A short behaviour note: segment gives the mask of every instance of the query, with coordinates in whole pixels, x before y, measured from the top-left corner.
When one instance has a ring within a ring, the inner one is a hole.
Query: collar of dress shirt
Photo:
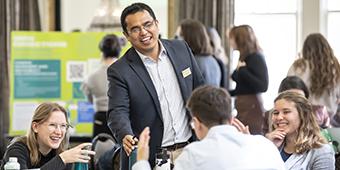
[[[143,54],[137,50],[136,51],[137,53],[140,57],[143,62],[147,61],[151,61],[149,60],[156,62],[155,60],[150,57]],[[159,55],[158,60],[161,60],[161,56],[164,56],[161,54],[165,54],[166,56],[166,50],[161,42],[162,41],[159,41],[160,51]]]

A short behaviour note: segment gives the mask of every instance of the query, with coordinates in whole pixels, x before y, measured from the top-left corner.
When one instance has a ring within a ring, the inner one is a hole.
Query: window
[[[336,57],[340,60],[340,31],[339,33],[340,27],[340,21],[339,23],[340,17],[340,1],[338,0],[328,0],[328,10],[327,29],[327,38],[330,44],[334,51]]]
[[[273,107],[273,101],[277,94],[279,85],[282,79],[285,78],[289,68],[296,58],[297,54],[297,15],[298,1],[294,0],[235,0],[235,25],[247,24],[251,26],[254,30],[264,54],[267,64],[269,75],[269,87],[267,92],[263,94],[264,104],[265,108],[269,109]],[[232,60],[232,71],[237,62],[235,55]]]

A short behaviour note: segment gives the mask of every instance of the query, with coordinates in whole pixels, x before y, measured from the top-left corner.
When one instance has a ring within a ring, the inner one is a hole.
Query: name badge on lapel
[[[182,75],[184,79],[185,78],[190,75],[191,75],[191,70],[189,66],[187,69],[186,67],[186,69],[182,71]]]

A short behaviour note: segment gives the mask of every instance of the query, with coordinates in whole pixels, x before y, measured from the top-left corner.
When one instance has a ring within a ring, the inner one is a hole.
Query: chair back
[[[94,170],[95,165],[97,164],[100,157],[106,152],[111,150],[115,148],[117,144],[117,141],[110,135],[106,133],[100,133],[93,138],[92,143],[92,150],[96,152],[93,159],[92,158],[92,162],[91,160]]]

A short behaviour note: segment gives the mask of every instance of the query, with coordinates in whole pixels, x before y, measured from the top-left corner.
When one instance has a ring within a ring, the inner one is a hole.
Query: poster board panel
[[[81,82],[93,71],[99,66],[101,55],[98,46],[100,41],[107,33],[100,33],[90,32],[86,33],[76,32],[72,33],[54,32],[36,32],[14,31],[11,35],[10,84],[10,135],[12,136],[25,134],[30,125],[32,115],[39,103],[47,101],[59,103],[67,109],[71,125],[74,127],[71,131],[72,135],[83,136],[81,135],[90,136],[92,133],[92,125],[94,110],[92,104],[88,103],[80,90]],[[122,50],[121,55],[131,46],[127,43]],[[125,39],[121,32],[113,32],[122,39]]]

